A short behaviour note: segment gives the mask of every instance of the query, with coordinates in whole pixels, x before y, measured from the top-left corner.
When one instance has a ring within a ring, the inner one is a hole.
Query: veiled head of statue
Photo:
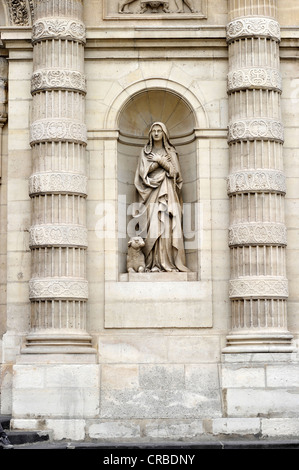
[[[170,143],[170,139],[168,130],[165,124],[157,121],[152,124],[149,130],[149,139],[148,143],[145,148],[146,153],[150,153],[152,151],[153,145],[153,130],[158,126],[162,129],[163,135],[163,143],[166,150],[166,151],[170,150],[174,150],[174,146]]]
[[[169,135],[168,130],[165,124],[161,122],[154,122],[151,126],[149,131],[149,135],[151,135],[152,132],[154,127],[156,126],[160,126],[167,139],[169,140]]]

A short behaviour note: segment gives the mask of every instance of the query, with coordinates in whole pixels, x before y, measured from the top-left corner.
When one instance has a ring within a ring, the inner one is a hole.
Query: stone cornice
[[[169,27],[165,28],[151,27],[128,28],[122,27],[86,27],[86,51],[97,48],[101,50],[109,47],[109,50],[122,50],[124,46],[132,48],[146,47],[178,49],[177,37],[180,41],[180,47],[196,49],[206,48],[207,49],[214,49],[214,54],[218,51],[218,57],[220,54],[218,48],[227,49],[226,36],[226,25],[211,25],[205,26],[203,25],[199,27]],[[33,47],[31,42],[32,34],[32,28],[27,26],[0,26],[1,41],[6,49],[17,49],[17,51],[28,50],[32,50]],[[299,26],[287,27],[281,26],[281,37],[280,50],[282,58],[293,57],[292,50],[299,47]],[[11,56],[10,60],[17,59],[17,57]]]

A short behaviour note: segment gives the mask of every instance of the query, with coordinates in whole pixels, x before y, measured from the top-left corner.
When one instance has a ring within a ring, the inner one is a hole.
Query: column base
[[[60,330],[48,331],[43,330],[43,331],[34,332],[27,335],[25,345],[20,354],[89,354],[96,353],[96,349],[92,348],[92,337],[83,331],[77,331],[74,333],[64,332]]]
[[[222,353],[264,353],[268,352],[275,353],[289,353],[293,352],[297,349],[292,343],[293,336],[288,332],[274,333],[268,332],[254,333],[251,331],[247,333],[233,333],[227,336],[227,346],[223,349]]]

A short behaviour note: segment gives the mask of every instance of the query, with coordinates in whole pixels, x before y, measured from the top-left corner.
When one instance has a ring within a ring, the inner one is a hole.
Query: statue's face
[[[154,125],[152,129],[151,133],[153,140],[157,142],[162,140],[163,135],[163,131],[160,125]]]

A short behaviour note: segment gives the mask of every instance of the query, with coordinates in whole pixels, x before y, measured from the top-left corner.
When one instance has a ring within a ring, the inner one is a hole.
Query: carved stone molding
[[[32,300],[45,300],[49,299],[54,300],[88,300],[88,282],[83,279],[74,279],[52,278],[45,278],[43,279],[31,279],[29,283],[29,298]]]
[[[32,22],[34,10],[33,0],[6,0],[9,9],[10,23],[17,26],[29,26]]]
[[[42,70],[38,70],[34,72],[32,77],[31,84],[31,93],[47,90],[64,89],[80,92],[86,94],[86,77],[81,73],[77,71],[72,70],[52,69],[44,69]]]
[[[33,44],[38,41],[49,39],[66,40],[70,40],[79,42],[84,44],[86,41],[86,29],[84,23],[80,21],[74,20],[63,19],[53,18],[44,18],[36,21],[32,28],[32,40]]]
[[[282,171],[263,169],[259,169],[257,170],[245,170],[236,172],[230,175],[227,180],[227,190],[228,194],[254,192],[272,192],[286,194],[286,181],[284,173]]]
[[[116,19],[125,20],[133,17],[140,20],[145,19],[176,19],[207,18],[207,0],[103,0],[103,15],[104,19]]]
[[[280,92],[282,91],[282,78],[280,72],[276,69],[271,68],[255,67],[245,68],[229,72],[228,77],[228,92],[231,93],[232,92],[250,88],[253,89],[265,89],[274,90]]]
[[[86,125],[80,121],[58,118],[53,119],[44,119],[35,121],[31,126],[30,131],[30,141],[31,145],[41,142],[52,141],[63,141],[76,142],[84,144],[87,144],[87,134]]]
[[[231,42],[236,39],[252,37],[257,37],[270,38],[280,43],[281,38],[280,31],[280,26],[278,22],[273,19],[265,17],[245,17],[243,18],[238,18],[230,22],[227,26],[227,41]]]
[[[29,182],[29,192],[30,196],[38,194],[56,194],[67,193],[80,195],[85,196],[87,195],[87,177],[83,175],[71,173],[40,173],[31,175]]]
[[[35,247],[48,246],[59,247],[63,246],[68,247],[81,247],[86,248],[88,244],[87,239],[87,228],[82,226],[76,225],[54,225],[46,224],[44,225],[37,225],[30,228],[30,232],[29,245],[31,248]]]
[[[285,224],[273,223],[248,223],[246,224],[240,224],[232,225],[229,230],[229,246],[259,245],[274,245],[285,246],[287,243],[287,232]]]
[[[228,142],[230,143],[234,141],[247,140],[270,140],[274,141],[283,142],[284,140],[284,130],[282,122],[273,119],[265,118],[257,118],[255,119],[246,119],[233,122],[229,125],[228,134]]]
[[[230,281],[229,296],[231,299],[235,299],[256,298],[277,298],[284,299],[288,297],[288,283],[287,279],[282,278],[268,277],[247,277],[236,279]]]

